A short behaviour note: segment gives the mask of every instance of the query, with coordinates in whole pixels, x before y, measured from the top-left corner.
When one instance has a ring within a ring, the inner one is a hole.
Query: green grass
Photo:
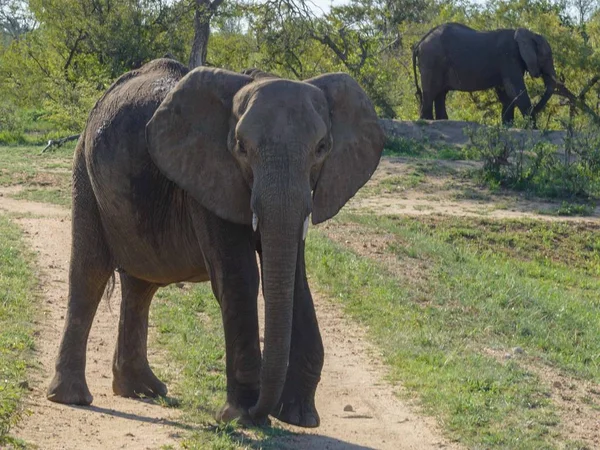
[[[383,156],[403,156],[424,159],[460,160],[470,159],[470,154],[462,148],[445,144],[437,143],[431,143],[425,140],[419,140],[407,138],[387,138],[384,148]]]
[[[582,280],[589,274],[600,275],[600,224],[589,222],[544,221],[531,219],[505,220],[441,216],[426,216],[417,218],[395,218],[385,223],[392,223],[397,227],[405,227],[416,232],[422,232],[452,245],[458,245],[477,252],[482,256],[498,254],[502,254],[509,258],[527,262],[534,262],[534,267],[543,267],[552,270],[566,270],[568,274],[576,274],[572,269],[576,268],[583,269]]]
[[[35,315],[35,303],[33,291],[36,281],[26,259],[27,253],[22,244],[20,231],[4,216],[0,214],[0,446],[11,444],[18,445],[8,434],[11,426],[15,424],[22,411],[21,400],[27,385],[26,371],[27,365],[33,345],[33,319]]]
[[[49,203],[67,207],[71,207],[71,192],[70,187],[68,189],[64,188],[27,188],[13,195],[13,198],[45,203]]]
[[[211,291],[208,283],[187,286],[184,290],[174,286],[159,290],[153,304],[152,319],[156,325],[155,339],[159,345],[167,350],[170,362],[159,374],[167,381],[175,399],[184,412],[182,428],[186,433],[182,444],[184,448],[195,449],[282,448],[283,443],[277,439],[291,434],[278,428],[259,430],[245,430],[234,425],[217,425],[214,418],[215,412],[224,404],[226,397],[225,348],[220,308]]]
[[[560,206],[557,207],[550,210],[539,211],[540,214],[544,214],[562,216],[589,216],[594,214],[595,208],[593,204],[571,203],[572,202],[563,201]]]
[[[316,232],[308,242],[307,257],[311,278],[328,295],[341,301],[350,315],[364,324],[383,351],[394,381],[400,382],[423,403],[425,409],[438,418],[452,435],[465,444],[479,448],[529,449],[560,448],[561,444],[556,427],[559,420],[547,389],[536,375],[520,365],[518,358],[504,360],[499,356],[517,346],[524,349],[526,358],[537,358],[573,376],[600,381],[600,303],[597,293],[600,289],[595,265],[588,260],[583,238],[573,229],[562,248],[574,245],[573,254],[562,259],[542,256],[544,251],[556,256],[551,246],[560,230],[533,224],[504,224],[509,235],[521,241],[513,247],[510,237],[502,241],[501,222],[497,228],[480,219],[471,224],[465,219],[450,219],[433,224],[416,218],[386,218],[344,214],[338,221],[352,222],[374,233],[391,233],[395,238],[385,251],[395,256],[406,277],[397,277],[379,262],[359,256]],[[540,242],[543,250],[534,258],[534,242]],[[579,270],[571,270],[574,264],[572,258],[577,258]],[[520,242],[531,244],[519,251]]]
[[[36,201],[47,202],[69,207],[71,196],[71,167],[74,144],[40,155],[41,147],[26,146],[22,147],[8,146],[0,146],[0,160],[3,164],[0,168],[0,187],[18,186],[23,189],[13,197]]]

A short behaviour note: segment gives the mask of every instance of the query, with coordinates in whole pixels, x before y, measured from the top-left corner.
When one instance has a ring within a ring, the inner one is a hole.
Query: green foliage
[[[468,130],[472,149],[483,161],[482,178],[492,186],[501,186],[519,190],[531,191],[539,195],[550,197],[575,197],[586,198],[600,196],[600,146],[600,130],[583,134],[567,143],[567,149],[562,151],[555,146],[543,141],[532,132],[521,134],[512,133],[501,126]]]
[[[16,422],[22,411],[20,401],[27,385],[25,374],[26,364],[33,346],[32,325],[35,312],[35,306],[32,281],[33,275],[23,255],[24,250],[19,229],[4,216],[0,215],[0,448],[13,442],[8,435],[10,429]]]
[[[112,2],[108,1],[40,0],[30,0],[29,6],[37,27],[17,39],[10,40],[0,51],[0,98],[4,99],[0,104],[12,105],[22,108],[44,109],[46,119],[54,124],[56,128],[70,132],[82,131],[88,113],[97,99],[113,80],[125,71],[139,67],[145,62],[163,55],[168,51],[180,57],[185,55],[184,37],[192,22],[181,17],[186,15],[187,11],[181,2],[167,5],[160,0]],[[180,31],[175,34],[170,33],[177,27]]]
[[[554,58],[559,76],[575,94],[588,87],[584,100],[600,95],[600,83],[587,87],[593,76],[600,72],[600,14],[586,14],[583,22],[575,24],[567,3],[544,0],[491,1],[483,5],[459,1],[405,0],[352,0],[323,14],[317,14],[303,1],[292,2],[281,0],[249,3],[234,0],[224,2],[213,22],[208,57],[208,64],[233,70],[256,67],[295,79],[305,79],[325,72],[344,71],[355,77],[368,93],[381,116],[414,119],[418,113],[412,69],[411,48],[428,30],[444,21],[458,21],[481,30],[508,27],[527,27],[546,36],[554,50]],[[117,76],[167,52],[186,63],[193,35],[192,22],[193,9],[190,0],[167,2],[160,0],[111,2],[104,0],[31,0],[30,12],[14,11],[22,26],[14,35],[5,33],[0,50],[0,112],[1,122],[13,121],[14,109],[43,109],[46,118],[62,131],[77,132],[83,127],[88,112],[98,97]],[[493,124],[499,123],[500,107],[493,91],[472,93],[451,92],[447,102],[450,118]],[[570,113],[555,94],[538,120],[545,128],[559,128]],[[542,83],[527,76],[526,82],[533,101],[544,92]],[[6,141],[17,142],[18,133],[12,131],[4,137]],[[589,118],[581,114],[574,119],[580,125],[588,124]],[[600,114],[600,105],[593,105],[590,110]]]
[[[588,216],[593,214],[595,208],[591,205],[585,204],[562,202],[561,206],[556,209],[556,215],[561,216]]]

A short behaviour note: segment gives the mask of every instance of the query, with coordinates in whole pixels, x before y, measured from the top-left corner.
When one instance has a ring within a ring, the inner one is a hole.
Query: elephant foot
[[[165,384],[156,377],[149,367],[144,368],[146,369],[138,370],[128,369],[130,370],[113,368],[113,391],[116,395],[133,398],[140,397],[149,397],[153,398],[159,396],[163,397],[167,395],[168,390]]]
[[[268,417],[260,418],[251,418],[247,410],[238,406],[234,405],[227,401],[224,406],[216,413],[215,418],[218,422],[228,423],[237,420],[237,423],[243,426],[252,427],[263,427],[270,426],[271,422]]]
[[[57,371],[49,386],[47,392],[47,399],[57,403],[86,406],[92,404],[93,398],[90,392],[87,385],[84,374],[62,374]]]
[[[271,414],[281,421],[286,423],[301,427],[310,428],[314,428],[320,426],[320,418],[314,403],[314,391],[312,394],[301,398],[296,397],[288,398],[281,397],[283,398]]]

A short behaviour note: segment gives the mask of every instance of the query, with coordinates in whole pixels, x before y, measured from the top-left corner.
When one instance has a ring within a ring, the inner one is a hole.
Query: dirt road
[[[43,449],[154,449],[170,445],[176,448],[189,427],[178,419],[178,411],[146,401],[126,399],[112,395],[111,386],[111,360],[116,338],[120,292],[116,292],[110,310],[106,302],[101,303],[92,330],[88,345],[87,380],[94,399],[92,407],[74,407],[51,403],[45,399],[45,390],[53,373],[53,365],[64,321],[70,248],[70,216],[68,210],[48,205],[11,199],[6,190],[0,193],[0,209],[15,214],[15,220],[24,230],[26,241],[36,253],[41,283],[40,292],[42,312],[38,329],[36,358],[40,367],[32,371],[30,382],[32,390],[26,401],[27,413],[14,431],[16,436]],[[315,301],[326,350],[325,366],[317,396],[317,404],[322,420],[321,428],[309,431],[293,428],[297,435],[286,438],[282,444],[289,448],[308,449],[453,449],[459,447],[443,438],[433,420],[417,415],[416,409],[398,400],[394,393],[398,388],[384,382],[385,371],[373,348],[365,343],[363,330],[345,319],[338,308],[317,295]],[[161,354],[150,354],[151,364],[160,365]]]

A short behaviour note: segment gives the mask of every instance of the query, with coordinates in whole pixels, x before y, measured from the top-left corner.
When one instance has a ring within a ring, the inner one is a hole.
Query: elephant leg
[[[247,413],[248,409],[256,404],[259,395],[260,385],[261,359],[257,303],[259,284],[259,278],[253,233],[251,227],[234,224],[223,220],[202,209],[193,213],[194,222],[210,276],[213,292],[221,307],[225,338],[226,356],[227,399],[225,404],[217,414],[217,420],[228,422],[236,418],[243,422],[251,423]]]
[[[436,96],[434,100],[435,106],[435,114],[436,120],[448,120],[448,116],[446,110],[446,98],[447,92],[442,92]]]
[[[320,378],[324,360],[324,351],[312,297],[306,277],[304,250],[304,241],[298,248],[298,260],[296,268],[293,313],[292,338],[289,363],[286,380],[281,399],[272,414],[280,420],[284,422],[303,427],[318,427],[321,421],[315,406],[315,394]]]
[[[96,202],[89,180],[81,148],[79,148],[75,159],[73,184],[74,198],[72,216],[72,246],[69,279],[68,303],[64,330],[55,367],[55,374],[48,388],[47,397],[51,401],[68,404],[89,405],[93,399],[86,382],[85,375],[87,342],[94,317],[108,280],[114,269],[111,256],[104,238],[100,217]]]
[[[433,112],[433,108],[434,98],[429,91],[423,91],[422,101],[421,105],[420,118],[426,120],[434,120]]]
[[[166,386],[155,376],[150,367],[147,358],[148,315],[151,301],[158,288],[155,284],[135,278],[125,273],[121,273],[122,298],[119,325],[118,338],[113,360],[113,393],[125,397],[132,397],[145,396],[150,397],[165,396],[167,392]]]
[[[517,106],[525,119],[531,118],[532,106],[523,78],[515,76],[506,80],[504,84],[504,89],[512,103]]]
[[[497,95],[502,105],[502,114],[501,118],[504,125],[508,125],[513,123],[514,119],[514,112],[516,104],[515,104],[502,87],[497,87],[496,90]]]

